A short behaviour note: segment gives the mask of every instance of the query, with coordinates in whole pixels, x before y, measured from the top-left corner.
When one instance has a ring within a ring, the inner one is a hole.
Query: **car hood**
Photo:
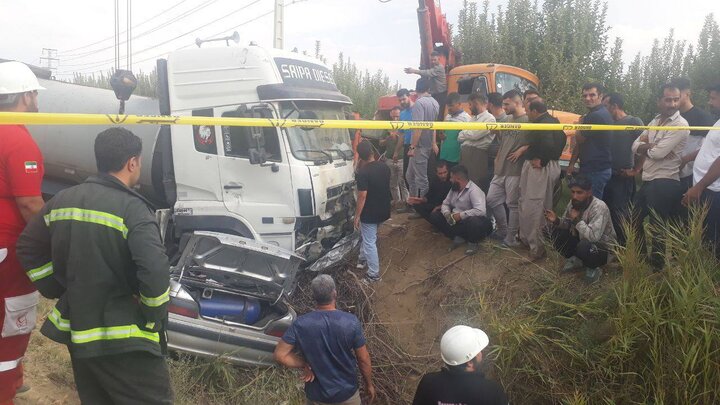
[[[266,299],[275,303],[279,301],[283,295],[289,295],[293,290],[297,272],[303,258],[289,251],[273,245],[238,236],[206,231],[196,231],[190,237],[176,266],[171,269],[181,284],[184,277],[190,278],[196,283],[200,280],[209,288],[216,287],[240,291],[259,298]]]

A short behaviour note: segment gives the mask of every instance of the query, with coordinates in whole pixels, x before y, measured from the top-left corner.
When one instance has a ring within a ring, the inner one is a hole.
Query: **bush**
[[[517,302],[497,303],[498,291],[491,289],[480,291],[470,306],[487,325],[495,346],[491,354],[498,375],[515,403],[552,403],[581,404],[600,403],[645,404],[711,404],[720,401],[720,300],[718,296],[718,263],[713,254],[702,244],[703,212],[695,209],[686,225],[667,224],[652,233],[666,238],[668,266],[662,273],[652,274],[638,250],[635,237],[631,232],[627,248],[618,248],[617,255],[623,270],[622,277],[610,275],[610,281],[589,288],[549,271],[538,271],[533,275],[538,286],[536,293],[520,306]]]

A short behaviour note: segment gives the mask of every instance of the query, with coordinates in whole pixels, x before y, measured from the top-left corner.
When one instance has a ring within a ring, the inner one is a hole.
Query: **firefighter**
[[[141,171],[141,140],[127,129],[116,127],[100,132],[94,144],[98,175],[77,186],[62,191],[52,198],[28,224],[17,242],[18,259],[43,296],[59,300],[40,330],[49,339],[68,345],[79,396],[83,404],[172,404],[172,393],[166,361],[165,329],[169,296],[169,265],[150,203],[132,188],[138,184]]]
[[[2,125],[0,129],[0,322],[2,329],[0,336],[0,404],[11,404],[17,391],[24,391],[28,388],[22,385],[22,359],[28,344],[31,332],[35,325],[38,296],[36,289],[24,273],[15,255],[15,243],[26,223],[39,212],[43,205],[41,194],[41,185],[43,173],[43,165],[41,153],[27,129],[21,125]],[[25,65],[19,62],[0,63],[0,112],[38,112],[38,90],[43,89],[32,71]]]

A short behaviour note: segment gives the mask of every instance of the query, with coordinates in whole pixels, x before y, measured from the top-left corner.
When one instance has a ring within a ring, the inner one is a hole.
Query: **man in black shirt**
[[[564,132],[560,130],[552,131],[530,131],[527,135],[527,149],[524,155],[526,160],[523,165],[520,180],[519,217],[519,232],[521,242],[530,248],[530,260],[537,260],[545,256],[544,243],[541,230],[545,226],[544,211],[553,208],[553,195],[560,176],[560,169],[558,160],[566,143],[566,137]],[[547,112],[547,107],[543,101],[537,100],[530,103],[527,114],[532,123],[560,123]]]
[[[361,231],[362,242],[359,260],[359,264],[366,263],[368,268],[367,274],[364,280],[367,284],[380,281],[380,269],[377,245],[377,231],[379,225],[390,217],[391,205],[390,178],[391,174],[388,166],[375,160],[370,142],[366,140],[359,143],[357,149],[359,157],[363,163],[356,176],[358,195],[354,224],[355,228]]]
[[[416,212],[407,217],[410,219],[418,219],[423,218],[428,219],[433,211],[439,211],[443,202],[451,188],[451,183],[449,179],[449,170],[446,162],[442,161],[438,162],[436,169],[436,177],[430,181],[430,187],[428,193],[423,197],[409,197],[408,202]]]
[[[636,176],[634,155],[632,151],[632,144],[642,132],[642,130],[624,131],[614,131],[611,140],[612,164],[612,175],[604,190],[603,199],[609,209],[618,244],[624,247],[626,240],[622,222],[628,218],[631,200],[633,200],[636,188]],[[616,125],[631,126],[640,126],[644,125],[641,119],[627,114],[624,110],[624,98],[618,93],[610,93],[603,98],[603,103],[611,114]]]
[[[688,122],[689,126],[713,126],[716,120],[708,112],[693,105],[691,98],[691,84],[690,80],[684,77],[672,79],[672,83],[676,85],[680,90],[680,96],[679,109],[682,117]],[[680,179],[684,191],[693,186],[693,169],[694,163],[684,157],[696,154],[702,145],[708,132],[707,130],[691,130],[683,154],[683,160],[684,166],[681,166],[680,173]]]
[[[466,405],[508,405],[508,399],[501,386],[493,381],[485,379],[484,375],[479,370],[482,359],[482,351],[489,343],[489,337],[481,330],[462,325],[458,325],[448,330],[443,336],[440,343],[441,357],[447,367],[438,372],[426,374],[421,380],[415,394],[413,405],[461,404]]]

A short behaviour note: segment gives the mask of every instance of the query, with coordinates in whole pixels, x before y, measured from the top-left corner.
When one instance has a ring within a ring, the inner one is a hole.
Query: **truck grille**
[[[353,186],[354,182],[350,182],[342,184],[335,186],[327,188],[327,199],[329,200],[334,199],[342,195],[344,192],[351,191]]]

